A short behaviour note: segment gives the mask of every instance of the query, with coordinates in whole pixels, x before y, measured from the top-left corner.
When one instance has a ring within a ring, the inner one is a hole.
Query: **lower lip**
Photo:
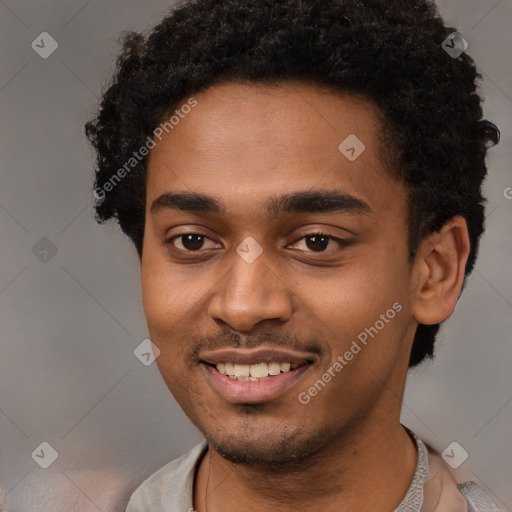
[[[257,403],[269,401],[277,397],[285,392],[292,387],[303,374],[310,368],[311,364],[306,364],[288,372],[280,373],[280,374],[261,381],[246,381],[234,380],[220,373],[215,367],[201,363],[201,367],[204,368],[207,378],[217,392],[227,401],[233,403]]]

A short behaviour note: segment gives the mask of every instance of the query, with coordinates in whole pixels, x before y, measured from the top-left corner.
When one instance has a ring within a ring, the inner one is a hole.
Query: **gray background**
[[[139,265],[135,250],[114,224],[99,226],[94,221],[92,207],[93,153],[83,134],[83,125],[93,114],[100,91],[111,75],[120,32],[127,29],[148,30],[169,9],[169,1],[97,0],[50,1],[0,0],[0,113],[1,119],[0,174],[0,486],[4,495],[4,509],[10,512],[121,511],[139,482],[202,439],[183,414],[165,386],[154,363],[145,367],[132,352],[148,336],[140,302]],[[487,227],[476,268],[454,314],[441,331],[436,361],[410,373],[403,411],[403,422],[441,451],[455,440],[470,454],[458,471],[460,478],[478,481],[504,510],[511,510],[512,411],[511,342],[512,275],[510,271],[512,202],[504,193],[512,184],[510,145],[512,111],[511,50],[512,0],[442,0],[441,12],[469,42],[469,50],[484,75],[485,115],[501,128],[503,142],[491,151],[485,193],[488,198]],[[42,31],[50,32],[60,46],[48,59],[42,59],[30,46]],[[58,452],[58,458],[47,470],[40,467],[30,455],[45,441]],[[43,236],[52,241],[58,251],[44,263],[32,250]]]

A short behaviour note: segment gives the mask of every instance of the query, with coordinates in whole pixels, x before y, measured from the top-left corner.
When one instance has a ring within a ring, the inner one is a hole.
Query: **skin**
[[[156,362],[165,382],[185,413],[207,438],[210,448],[198,467],[194,487],[194,508],[199,512],[283,510],[335,511],[393,510],[403,498],[411,482],[416,464],[416,448],[399,421],[412,340],[418,323],[439,323],[451,315],[462,286],[469,247],[466,222],[457,216],[423,240],[413,263],[408,261],[406,189],[386,172],[387,149],[381,145],[378,110],[367,100],[306,84],[259,85],[233,82],[214,86],[194,96],[198,103],[150,152],[147,178],[146,217],[141,273],[143,307],[152,341],[162,351]],[[315,363],[284,394],[260,404],[236,404],[225,400],[209,383],[197,357],[204,348],[255,347],[264,344],[310,350]],[[336,190],[355,197],[370,205],[371,212],[349,211],[269,215],[264,206],[269,198],[297,191]],[[298,394],[309,389],[349,348],[353,340],[398,301],[403,309],[307,404],[299,403]],[[168,192],[201,192],[222,201],[225,210],[218,213],[193,212],[172,208],[150,209],[157,197]],[[349,134],[356,134],[367,148],[351,163],[337,147]],[[250,235],[264,250],[256,260],[248,264],[235,250]],[[346,246],[305,236],[317,231],[352,242]],[[205,236],[191,242],[179,237],[165,244],[172,236],[194,232]]]

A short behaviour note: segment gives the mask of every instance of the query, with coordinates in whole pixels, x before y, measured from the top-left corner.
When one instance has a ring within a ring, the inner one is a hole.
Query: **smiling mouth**
[[[297,383],[319,360],[319,356],[311,351],[300,351],[263,345],[255,349],[227,347],[213,351],[201,353],[198,359],[204,375],[207,381],[217,393],[227,402],[233,404],[263,403],[278,399],[294,387]]]
[[[290,372],[298,368],[312,363],[312,361],[306,361],[302,364],[286,362],[262,362],[250,365],[246,364],[241,364],[229,362],[220,362],[216,364],[201,361],[207,365],[216,368],[219,373],[233,380],[244,381],[261,381],[270,379],[281,374]]]

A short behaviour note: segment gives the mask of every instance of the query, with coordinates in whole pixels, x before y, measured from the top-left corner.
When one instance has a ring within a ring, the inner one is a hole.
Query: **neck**
[[[260,512],[275,511],[277,504],[281,512],[296,511],[298,503],[308,511],[339,512],[359,510],[394,510],[406,494],[413,477],[417,460],[416,448],[396,416],[390,417],[388,410],[382,416],[366,419],[349,430],[345,430],[338,440],[325,450],[299,465],[278,468],[249,466],[232,463],[224,459],[211,447],[198,468],[194,490],[194,501],[197,512],[233,512],[241,510],[249,512]]]

